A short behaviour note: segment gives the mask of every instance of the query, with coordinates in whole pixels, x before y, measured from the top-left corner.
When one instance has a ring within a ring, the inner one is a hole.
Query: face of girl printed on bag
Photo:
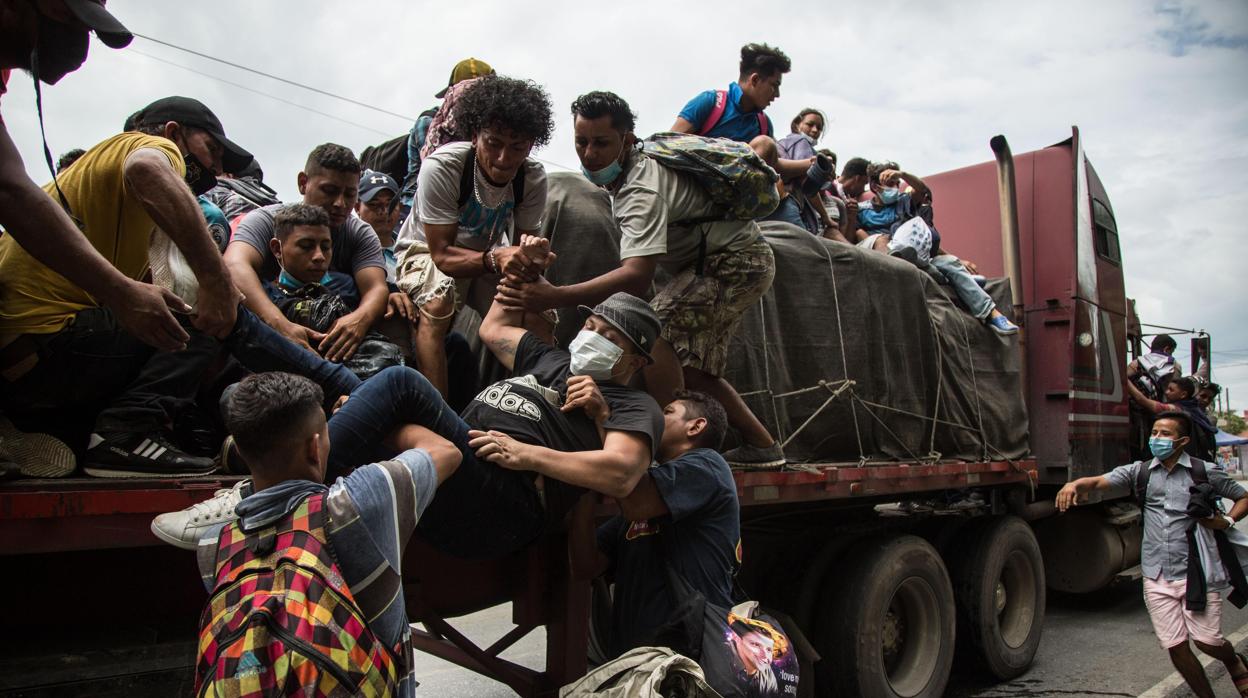
[[[743,636],[739,635],[735,637],[734,644],[744,667],[749,674],[755,674],[764,668],[770,666],[774,649],[774,640],[769,636],[759,632],[753,631],[747,633]]]

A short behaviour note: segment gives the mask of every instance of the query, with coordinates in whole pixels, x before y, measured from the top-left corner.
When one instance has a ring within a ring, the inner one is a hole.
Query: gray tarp
[[[861,454],[874,459],[914,461],[938,452],[943,459],[977,460],[1021,457],[1028,449],[1027,419],[1022,398],[1017,338],[1000,338],[955,303],[951,289],[903,261],[819,238],[785,223],[766,223],[763,229],[775,252],[777,266],[774,286],[744,319],[725,375],[774,433],[785,441],[810,418],[810,422],[786,447],[786,455],[793,461],[857,461]],[[559,257],[547,277],[562,286],[591,278],[618,266],[618,238],[606,195],[578,174],[552,172],[544,230]],[[560,310],[559,340],[566,344],[582,324],[574,309]],[[1003,311],[1009,314],[1008,283],[996,279],[987,286]],[[854,385],[823,406],[847,377]]]

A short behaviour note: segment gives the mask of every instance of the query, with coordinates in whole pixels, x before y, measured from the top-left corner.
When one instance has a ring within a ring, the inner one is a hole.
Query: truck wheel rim
[[[1037,593],[1035,569],[1031,560],[1022,550],[1014,550],[1005,560],[997,586],[1000,590],[997,608],[997,620],[1003,642],[1013,650],[1022,647],[1031,633],[1034,622]]]
[[[881,656],[891,689],[900,696],[917,696],[928,685],[935,671],[940,652],[941,632],[940,604],[936,593],[927,581],[917,577],[911,577],[901,582],[890,601],[881,623]]]

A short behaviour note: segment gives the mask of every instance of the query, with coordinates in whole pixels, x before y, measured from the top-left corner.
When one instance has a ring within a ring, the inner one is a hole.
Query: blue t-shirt
[[[644,644],[671,617],[675,607],[665,572],[669,553],[676,570],[693,589],[701,592],[709,603],[730,607],[733,575],[740,564],[740,534],[739,503],[730,468],[721,455],[711,449],[694,449],[667,463],[651,467],[648,471],[670,513],[648,521],[630,522],[618,516],[604,523],[597,532],[599,548],[612,559],[616,578],[610,650],[614,656]]]
[[[744,112],[740,111],[741,87],[734,81],[728,87],[726,105],[721,117],[705,136],[748,142],[760,135],[772,136],[774,132],[770,119],[761,111]],[[718,90],[708,90],[689,100],[678,116],[694,125],[695,133],[700,132],[706,121],[713,112]],[[760,130],[759,118],[761,114],[766,124],[765,133]]]

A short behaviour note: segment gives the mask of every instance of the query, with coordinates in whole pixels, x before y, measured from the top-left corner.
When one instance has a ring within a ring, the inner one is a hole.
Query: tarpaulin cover
[[[1023,400],[1017,337],[1000,337],[965,311],[954,298],[952,289],[904,261],[819,238],[787,223],[764,223],[764,232],[776,255],[774,286],[746,316],[733,346],[726,376],[771,431],[787,444],[784,451],[791,461],[841,462],[861,459],[914,461],[934,457],[967,460],[1019,458],[1028,452],[1027,417]],[[611,219],[609,198],[577,173],[551,173],[544,229],[559,257],[547,276],[556,285],[576,283],[618,267],[619,235]],[[561,310],[557,337],[565,346],[583,322],[573,308]],[[1003,312],[1010,315],[1008,282],[992,279],[987,288]],[[854,383],[833,398],[847,378]],[[954,245],[957,233],[945,231]]]

